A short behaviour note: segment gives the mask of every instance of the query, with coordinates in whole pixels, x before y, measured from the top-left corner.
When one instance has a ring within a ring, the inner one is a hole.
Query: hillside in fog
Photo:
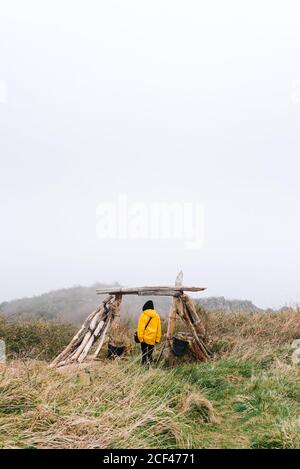
[[[19,299],[8,302],[4,302],[0,304],[0,314],[8,315],[11,319],[17,319],[42,318],[74,323],[80,323],[91,311],[97,307],[104,297],[96,294],[96,289],[111,286],[102,283],[97,283],[89,287],[78,286],[48,292],[41,295],[28,298]],[[228,300],[223,297],[207,297],[196,300],[201,304],[209,311],[216,310],[220,310],[229,312],[236,311],[245,311],[249,312],[258,311],[258,309],[251,301],[235,300]],[[124,296],[122,306],[123,313],[127,313],[134,319],[138,316],[144,303],[149,298],[145,297],[129,296]],[[170,304],[170,298],[164,297],[156,297],[154,300],[155,306],[160,314],[164,315],[168,312]]]

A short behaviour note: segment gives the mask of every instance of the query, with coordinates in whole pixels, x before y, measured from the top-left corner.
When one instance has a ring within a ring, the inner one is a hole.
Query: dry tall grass
[[[169,447],[190,446],[188,430],[190,403],[187,407],[182,405],[182,394],[189,395],[189,386],[180,387],[175,381],[175,375],[171,372],[166,373],[159,369],[145,369],[135,362],[124,361],[88,364],[87,366],[74,366],[56,371],[49,370],[44,363],[32,361],[14,361],[3,372],[0,387],[0,426],[1,430],[0,445],[6,447],[73,448],[146,447],[158,447],[163,440]],[[199,421],[215,422],[212,405],[198,393],[193,397],[195,405],[201,407],[204,413],[198,417]]]
[[[53,321],[37,320],[32,320],[20,321],[22,320],[12,321],[7,318],[0,316],[0,338],[6,341],[7,354],[9,358],[14,358],[19,356],[30,358],[38,358],[42,360],[50,360],[62,350],[72,338],[75,333],[75,327],[69,324],[65,324]]]
[[[243,358],[269,353],[274,353],[281,347],[285,347],[291,343],[293,339],[300,338],[300,310],[290,309],[282,312],[258,313],[231,313],[217,312],[209,313],[207,320],[209,333],[211,336],[213,346],[218,355],[223,357],[235,354]]]
[[[219,312],[208,314],[208,325],[211,342],[215,355],[214,360],[201,364],[182,364],[171,369],[155,368],[148,369],[141,366],[139,355],[135,352],[124,359],[111,362],[106,360],[57,370],[49,369],[46,362],[26,359],[9,361],[1,370],[0,387],[0,447],[67,448],[217,448],[253,447],[292,448],[300,447],[300,392],[299,367],[292,365],[290,345],[293,339],[300,338],[300,319],[299,312],[291,310],[283,313],[230,314]],[[123,332],[131,336],[133,331],[123,328]]]

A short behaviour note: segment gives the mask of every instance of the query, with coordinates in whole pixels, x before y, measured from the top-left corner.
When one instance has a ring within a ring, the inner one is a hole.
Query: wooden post
[[[168,318],[167,337],[167,347],[166,352],[169,356],[170,355],[172,348],[172,342],[175,331],[176,325],[176,321],[177,311],[180,306],[180,302],[181,300],[177,297],[173,296],[173,298]],[[182,286],[183,278],[183,273],[181,270],[177,276],[175,283],[175,287],[180,287]]]
[[[112,317],[109,334],[109,338],[112,345],[115,345],[116,340],[119,329],[120,323],[120,308],[122,300],[122,294],[116,294],[115,299],[112,306],[113,311],[112,312]]]
[[[167,335],[167,339],[169,343],[172,339],[175,332],[176,324],[176,319],[177,309],[176,300],[177,299],[173,298],[170,309],[168,318]]]

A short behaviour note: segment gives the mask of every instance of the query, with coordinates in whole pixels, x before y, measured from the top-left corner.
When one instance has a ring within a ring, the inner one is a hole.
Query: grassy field
[[[1,370],[0,389],[0,447],[11,448],[221,448],[300,448],[300,367],[291,364],[291,341],[295,338],[300,338],[300,312],[291,310],[280,313],[231,314],[211,313],[207,321],[211,345],[215,353],[214,359],[206,363],[181,363],[177,366],[146,369],[140,365],[136,349],[124,359],[112,362],[106,360],[58,370],[49,369],[47,362],[22,355],[11,358]]]

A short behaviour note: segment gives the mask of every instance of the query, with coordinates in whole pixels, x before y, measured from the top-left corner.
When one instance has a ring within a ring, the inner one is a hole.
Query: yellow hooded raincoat
[[[161,338],[161,322],[160,317],[156,311],[152,309],[147,309],[141,313],[138,323],[138,328],[137,332],[138,334],[138,338],[140,342],[144,342],[149,345],[154,345],[160,342]],[[147,324],[150,318],[151,320],[147,327]]]

